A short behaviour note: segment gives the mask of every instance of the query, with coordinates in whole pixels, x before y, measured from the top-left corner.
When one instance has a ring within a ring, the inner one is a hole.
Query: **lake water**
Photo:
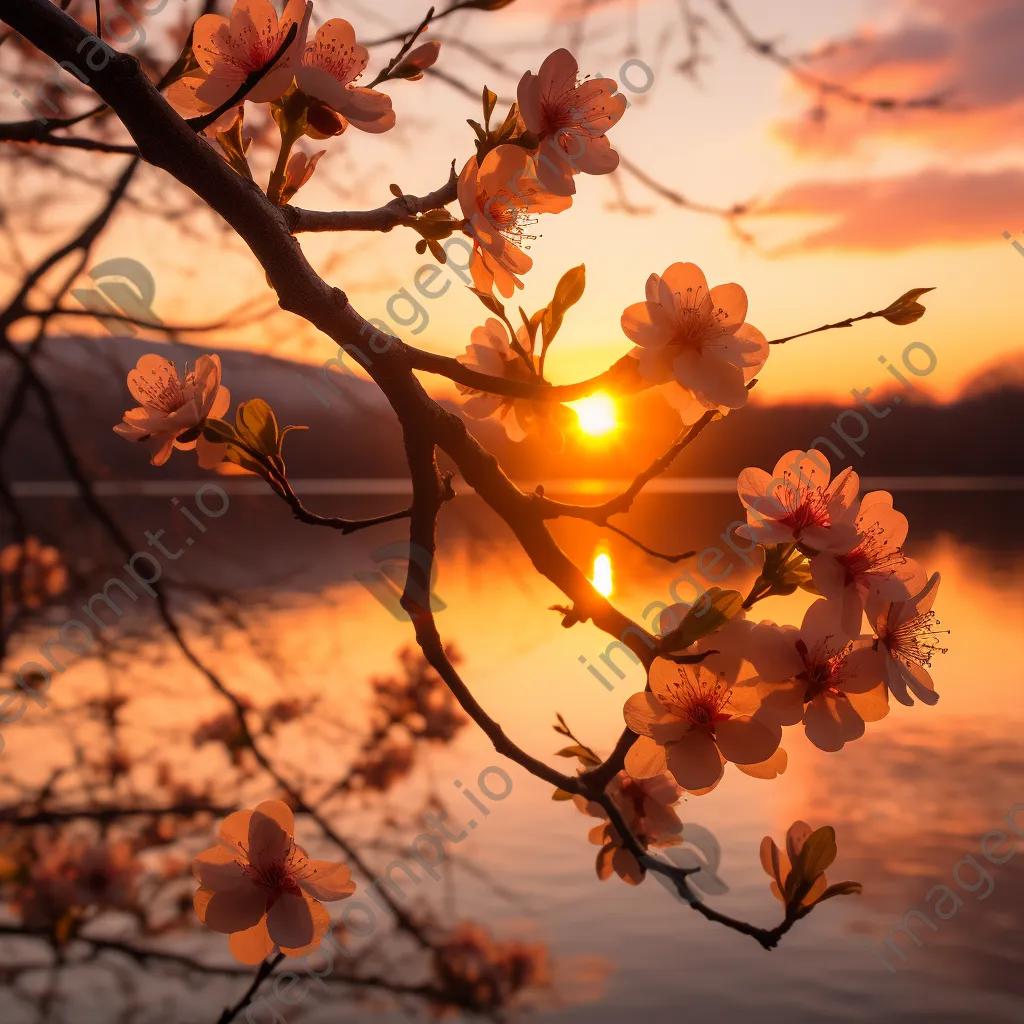
[[[377,870],[394,855],[370,848],[384,808],[400,820],[433,792],[464,821],[469,812],[454,781],[473,782],[491,764],[506,769],[513,789],[457,848],[443,880],[415,891],[445,921],[471,916],[496,934],[548,944],[561,1002],[538,1011],[543,1021],[617,1024],[637,1013],[647,1022],[959,1022],[1024,1020],[1024,837],[1015,856],[996,866],[980,856],[979,843],[1016,805],[1024,834],[1024,771],[1021,643],[1024,638],[1024,563],[1017,483],[953,489],[896,482],[896,504],[911,517],[910,554],[943,578],[936,610],[950,632],[948,653],[934,663],[937,706],[898,706],[840,753],[825,754],[808,745],[799,729],[786,731],[789,769],[770,783],[731,770],[714,793],[683,802],[679,816],[713,831],[723,850],[719,873],[730,891],[709,901],[732,916],[771,927],[782,915],[757,858],[762,836],[781,838],[794,819],[835,826],[839,853],[828,879],[862,881],[864,895],[831,900],[797,925],[774,952],[693,913],[650,878],[639,888],[597,879],[587,833],[594,821],[549,798],[552,788],[500,759],[475,726],[421,757],[414,772],[371,806],[344,805],[331,818],[345,834],[362,840]],[[281,727],[269,745],[284,772],[301,785],[334,777],[344,765],[344,736],[365,720],[370,677],[388,672],[412,633],[353,575],[377,571],[380,548],[402,537],[401,523],[348,537],[297,525],[272,500],[233,493],[229,508],[173,567],[176,579],[242,588],[243,634],[220,624],[202,635],[193,611],[188,622],[199,648],[233,687],[260,706],[283,695],[320,697],[315,721]],[[619,657],[624,676],[609,693],[579,661],[597,661],[610,640],[587,623],[565,630],[549,607],[563,597],[532,568],[505,528],[474,498],[447,506],[440,527],[437,626],[462,654],[461,673],[482,704],[520,746],[562,768],[574,764],[552,756],[563,741],[550,728],[560,712],[581,740],[604,754],[622,729],[621,703],[644,684],[641,671]],[[240,784],[217,747],[194,748],[190,730],[226,706],[156,633],[140,632],[116,668],[119,684],[130,688],[131,756],[160,758],[253,803],[270,792],[258,776]],[[4,785],[44,779],[69,756],[67,708],[110,683],[110,669],[90,660],[54,681],[51,706],[5,728]],[[653,601],[671,603],[669,587],[683,569],[646,556],[615,536],[584,524],[558,522],[554,529],[567,552],[583,567],[605,552],[613,565],[613,602],[638,621]],[[735,498],[710,487],[703,493],[644,496],[622,524],[659,549],[701,548],[740,514]],[[220,1006],[242,993],[244,982],[190,984],[156,964],[142,971],[141,1021],[216,1021]],[[177,542],[188,528],[166,496],[110,496],[107,501],[133,536],[163,528]],[[883,947],[889,932],[939,884],[949,885],[963,901],[951,918],[915,928],[922,945],[901,939],[906,962]],[[359,1005],[338,994],[306,1000],[293,1019],[312,1022],[410,1019],[387,1005]],[[80,968],[70,1020],[113,1021],[96,968]],[[390,509],[401,498],[325,495],[309,503],[328,514],[366,514]],[[216,963],[226,959],[226,942],[207,933],[168,940],[170,946]],[[796,623],[812,597],[801,594],[761,602],[758,616]],[[44,501],[72,543],[81,522],[80,512],[51,497]],[[13,993],[0,1003],[2,1024],[36,1020]],[[743,589],[753,574],[741,565],[725,585]],[[4,962],[23,962],[24,948],[5,943]],[[968,854],[987,869],[990,881],[976,884]]]

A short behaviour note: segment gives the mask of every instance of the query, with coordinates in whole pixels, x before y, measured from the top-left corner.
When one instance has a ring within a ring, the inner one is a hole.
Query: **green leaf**
[[[503,304],[492,294],[470,286],[469,289],[481,302],[487,309],[499,317],[504,318],[505,312]]]
[[[482,104],[484,120],[485,125],[489,126],[491,116],[497,101],[497,95],[484,85],[482,93]]]
[[[234,463],[249,471],[259,475],[269,481],[270,478],[268,469],[264,464],[256,462],[243,451],[234,445],[230,445],[227,450],[225,457],[226,461]]]
[[[248,164],[246,155],[251,142],[251,138],[243,138],[242,132],[243,126],[243,115],[239,114],[226,131],[216,133],[217,141],[222,150],[229,165],[239,174],[252,181],[252,174]]]
[[[202,432],[205,439],[215,443],[236,443],[239,439],[234,427],[223,420],[208,418],[204,423]]]
[[[925,288],[915,288],[905,293],[884,310],[878,312],[874,315],[883,317],[895,325],[908,325],[920,319],[926,311],[925,307],[917,301],[921,296],[934,289],[930,287]]]
[[[662,649],[666,651],[682,651],[701,638],[709,635],[723,626],[733,618],[742,610],[743,597],[739,592],[712,587],[692,606],[680,624],[662,638]]]
[[[280,449],[278,424],[271,408],[264,400],[257,398],[240,404],[236,412],[236,424],[240,438],[252,448],[270,457],[278,456]]]
[[[559,750],[555,756],[570,757],[575,757],[579,759],[586,765],[598,765],[601,763],[590,750],[580,745],[572,745]]]
[[[850,895],[858,895],[862,893],[863,887],[861,883],[853,881],[843,881],[845,882],[836,883],[828,887],[820,897],[815,901],[815,905],[826,900],[837,896]]]
[[[498,143],[503,142],[509,138],[515,130],[518,123],[519,111],[517,103],[513,102],[504,121],[496,133],[495,139]]]
[[[283,439],[290,431],[299,431],[308,430],[310,427],[303,425],[288,425],[283,428],[280,433],[279,444],[279,453],[283,445]]]
[[[543,336],[545,348],[551,344],[560,328],[567,310],[582,297],[585,287],[585,265],[581,264],[565,273],[559,281],[556,287],[553,299],[545,311],[543,319]]]
[[[794,872],[798,872],[809,886],[832,865],[837,854],[835,832],[833,826],[824,826],[812,833],[805,842],[793,866]]]

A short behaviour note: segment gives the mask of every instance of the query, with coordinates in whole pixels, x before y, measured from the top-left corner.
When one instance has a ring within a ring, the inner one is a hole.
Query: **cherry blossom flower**
[[[539,179],[546,188],[557,195],[572,195],[576,191],[573,179],[574,173],[604,174],[615,170],[619,161],[618,153],[612,149],[604,134],[620,119],[626,108],[625,97],[616,94],[616,83],[610,79],[590,79],[578,83],[578,64],[570,52],[562,47],[546,57],[537,74],[526,72],[518,85],[518,101],[520,114],[526,126],[542,143],[536,157]]]
[[[644,848],[673,846],[681,843],[683,826],[673,808],[680,801],[683,791],[669,774],[634,780],[626,771],[620,771],[605,790],[621,812],[630,830]],[[601,848],[596,861],[597,876],[604,881],[614,872],[628,884],[637,885],[643,881],[645,873],[636,857],[626,847],[618,831],[610,821],[594,827],[589,834],[589,842]],[[579,811],[593,817],[607,819],[607,813],[601,804],[576,794],[572,800]]]
[[[292,83],[305,40],[309,14],[305,0],[289,0],[280,19],[269,0],[236,0],[230,18],[214,14],[202,15],[195,24],[193,36],[193,51],[206,77],[195,88],[196,98],[210,109],[218,107],[235,93],[250,73],[264,68],[279,50],[292,26],[299,25],[296,37],[272,68],[244,98],[253,102],[270,102],[280,97]]]
[[[49,545],[44,545],[37,537],[27,536],[23,543],[11,543],[0,550],[0,590],[3,606],[7,608],[18,606],[34,610],[40,609],[50,600],[60,595],[67,587],[68,573],[58,549]]]
[[[495,415],[511,440],[522,441],[528,436],[537,437],[549,447],[561,448],[563,441],[563,429],[573,422],[574,415],[564,406],[556,402],[538,402],[478,391],[459,383],[458,390],[469,397],[461,404],[462,411],[471,418],[482,419]],[[511,347],[506,326],[496,318],[488,318],[484,325],[474,329],[465,353],[457,358],[460,363],[481,373],[498,378],[538,384],[545,383]],[[521,327],[516,335],[519,345],[525,351],[529,349],[529,340],[525,327]]]
[[[193,872],[201,886],[193,901],[198,916],[210,929],[230,935],[229,947],[236,960],[248,964],[259,963],[277,947],[288,956],[300,956],[317,947],[330,925],[330,915],[321,902],[345,899],[356,890],[346,866],[321,860],[310,860],[294,840],[294,819],[291,809],[281,801],[273,800],[261,803],[253,810],[235,811],[222,822],[216,843],[193,860]]]
[[[28,843],[16,850],[12,862],[11,876],[17,880],[11,892],[3,894],[21,920],[23,926],[33,931],[45,931],[55,935],[58,929],[71,923],[82,908],[75,903],[74,855],[70,841],[62,833],[52,838],[41,832],[36,832]]]
[[[116,433],[130,441],[151,443],[153,465],[165,465],[174,447],[184,450],[196,449],[201,468],[213,468],[222,460],[227,446],[208,441],[202,435],[202,427],[207,418],[220,418],[230,406],[230,392],[221,385],[221,363],[218,355],[203,355],[198,358],[194,370],[186,370],[184,380],[180,379],[174,363],[157,354],[147,354],[140,358],[135,369],[128,374],[128,388],[141,406],[124,413],[123,421],[113,428]]]
[[[685,423],[693,423],[709,410],[727,411],[745,406],[748,396],[747,386],[768,358],[769,346],[762,333],[745,321],[748,303],[744,289],[736,284],[719,285],[709,291],[704,273],[693,263],[674,263],[661,277],[652,273],[646,284],[646,301],[630,305],[621,316],[622,331],[638,346],[632,353],[638,357],[640,373],[649,382],[661,386],[662,395],[676,408]]]
[[[471,921],[462,921],[450,936],[438,942],[434,957],[434,967],[442,983],[443,990],[453,996],[453,1006],[437,1005],[431,1014],[436,1018],[447,1016],[450,1008],[462,1012],[470,1006],[480,1014],[493,1016],[496,1010],[507,1009],[520,1003],[526,991],[550,985],[551,968],[547,947],[541,944],[496,940],[482,927]]]
[[[758,673],[762,717],[781,726],[802,722],[808,739],[822,750],[835,752],[864,733],[865,723],[880,720],[889,712],[881,653],[869,647],[855,648],[853,634],[844,631],[835,602],[818,600],[806,611],[800,629],[764,621],[750,631],[746,654]]]
[[[14,861],[20,883],[12,894],[11,901],[26,927],[33,930],[62,931],[66,941],[68,928],[73,927],[95,912],[112,911],[134,912],[138,909],[137,882],[143,866],[136,858],[132,844],[125,840],[90,841],[83,836],[49,835],[38,831],[21,849]]]
[[[742,529],[749,538],[762,545],[790,542],[801,543],[818,551],[847,551],[855,545],[857,536],[855,525],[860,478],[851,468],[846,468],[830,484],[831,468],[825,455],[813,449],[807,452],[796,450],[788,452],[778,460],[771,475],[758,467],[748,467],[740,473],[737,483],[739,498],[747,510],[748,527]]]
[[[390,97],[373,89],[353,85],[368,64],[369,55],[367,49],[356,42],[354,30],[350,23],[339,17],[327,21],[317,30],[314,40],[306,45],[300,61],[295,70],[296,85],[302,92],[323,102],[356,128],[371,133],[382,133],[394,127],[396,120]]]
[[[795,821],[787,831],[785,843],[786,849],[781,851],[772,838],[767,836],[763,838],[760,848],[760,859],[765,872],[772,878],[771,889],[774,896],[782,902],[786,902],[784,892],[786,881],[804,845],[814,830],[803,821]],[[806,907],[818,900],[828,887],[826,876],[823,872],[817,878],[805,896],[801,899],[800,906]]]
[[[860,633],[866,600],[870,594],[889,600],[904,600],[924,582],[923,572],[918,564],[904,555],[902,546],[906,538],[908,527],[907,518],[892,507],[892,497],[887,491],[870,492],[862,499],[855,523],[857,533],[854,545],[843,553],[823,551],[810,558],[810,568],[813,581],[820,594],[840,604],[843,629],[852,636]]]
[[[473,239],[474,247],[469,267],[475,286],[482,291],[491,293],[496,284],[502,296],[509,297],[523,285],[518,276],[532,269],[532,260],[523,250],[536,237],[528,232],[536,222],[536,214],[562,212],[571,205],[571,198],[554,195],[537,181],[531,156],[522,146],[500,145],[487,154],[479,165],[476,157],[470,158],[460,174],[458,185],[458,199],[466,222],[464,230]]]
[[[414,767],[416,753],[414,747],[395,738],[388,738],[378,743],[355,762],[350,770],[351,786],[365,791],[386,792],[399,780],[409,775]]]
[[[886,684],[890,693],[902,704],[910,706],[914,703],[908,688],[925,704],[934,705],[939,698],[928,670],[933,655],[947,653],[937,637],[949,632],[934,629],[938,623],[932,608],[940,580],[939,573],[934,573],[919,592],[906,600],[888,602],[875,594],[868,597],[866,610],[878,641],[877,647],[884,657]]]
[[[142,873],[142,865],[136,857],[132,844],[125,840],[104,842],[96,845],[82,843],[76,850],[77,862],[75,866],[72,898],[77,906],[129,911],[135,908],[138,876]]]
[[[371,680],[378,708],[375,728],[381,732],[399,722],[409,734],[415,738],[447,743],[469,722],[445,682],[420,652],[405,646],[398,655],[402,668],[402,676],[377,677]],[[445,654],[454,665],[462,659],[453,644],[445,645]]]
[[[644,779],[669,771],[683,788],[697,794],[708,792],[720,782],[727,760],[740,766],[759,765],[770,760],[780,747],[781,728],[756,716],[759,700],[753,687],[728,688],[702,665],[681,665],[664,658],[655,658],[649,673],[650,692],[636,693],[628,699],[623,710],[626,723],[638,736],[625,758],[625,768],[633,778]]]

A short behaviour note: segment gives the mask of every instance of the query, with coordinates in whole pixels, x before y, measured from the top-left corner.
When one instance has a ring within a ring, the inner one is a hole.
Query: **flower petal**
[[[227,891],[214,891],[205,904],[203,920],[208,927],[217,932],[228,933],[246,930],[256,925],[266,912],[267,906],[267,892],[250,883]],[[197,914],[200,906],[196,902]]]
[[[254,965],[259,963],[269,956],[275,945],[269,934],[265,915],[257,924],[248,929],[232,933],[229,938],[229,948],[235,960],[243,964]]]
[[[632,304],[623,311],[620,321],[621,328],[624,334],[637,345],[659,347],[666,345],[671,341],[676,329],[674,322],[669,311],[659,304],[646,301]]]
[[[667,770],[666,753],[665,747],[656,743],[653,739],[641,735],[633,744],[626,754],[624,761],[625,770],[635,779],[642,779],[661,775]]]
[[[714,307],[722,313],[720,320],[724,321],[723,325],[728,332],[732,333],[742,325],[747,315],[748,302],[745,290],[739,285],[735,283],[728,283],[711,288],[710,295]]]
[[[767,683],[781,683],[792,679],[803,670],[804,666],[796,647],[799,634],[793,627],[780,627],[771,622],[765,621],[751,628],[746,642],[744,655],[753,665],[761,680]]]
[[[671,296],[677,294],[685,297],[688,291],[694,296],[707,296],[709,291],[705,275],[696,264],[677,262],[668,267],[661,277],[661,286],[658,293],[664,297],[660,301],[670,309],[675,309],[675,303]]]
[[[246,809],[230,813],[221,823],[216,838],[218,843],[232,850],[237,851],[244,849],[248,841],[250,821],[253,814],[252,810]]]
[[[737,366],[705,349],[702,353],[686,350],[677,355],[673,363],[673,370],[678,382],[691,390],[700,398],[713,404],[735,409],[740,408],[746,404],[748,397],[742,370]]]
[[[865,722],[873,722],[881,720],[889,713],[888,692],[884,683],[880,682],[872,689],[865,691],[848,693],[847,698],[851,706]]]
[[[775,753],[779,746],[782,734],[780,727],[774,727],[757,717],[736,716],[715,724],[715,741],[723,756],[729,761],[740,764],[755,764],[765,761]]]
[[[253,812],[249,827],[248,844],[250,858],[253,862],[264,859],[284,862],[288,855],[294,830],[294,817],[290,808],[280,800],[272,800],[260,803]]]
[[[709,733],[701,729],[694,729],[668,748],[666,758],[668,769],[682,788],[692,791],[714,786],[722,776],[724,771],[723,762],[716,745]]]
[[[306,902],[312,921],[312,938],[305,946],[291,947],[280,944],[281,952],[290,957],[303,957],[313,952],[320,944],[323,937],[330,927],[330,915],[326,908],[314,899],[307,896]]]
[[[139,359],[135,368],[128,373],[127,380],[128,389],[132,395],[143,407],[154,408],[151,404],[154,391],[158,392],[171,382],[180,380],[176,368],[172,362],[161,356],[149,352]]]
[[[788,756],[785,750],[780,747],[771,757],[760,763],[749,765],[736,763],[736,767],[742,772],[752,777],[769,780],[775,778],[784,773],[788,764]]]
[[[315,901],[303,896],[296,896],[286,892],[281,893],[267,912],[267,923],[270,935],[274,942],[281,947],[302,948],[310,944],[314,936],[314,922],[311,906]]]
[[[808,704],[804,716],[805,733],[810,741],[823,750],[831,752],[840,750],[848,740],[859,738],[864,733],[864,722],[846,699],[835,700],[819,694]]]
[[[299,880],[300,887],[311,896],[318,900],[328,902],[339,900],[355,893],[356,885],[351,879],[351,873],[346,865],[322,860],[309,860],[306,864],[305,876]]]
[[[192,865],[193,874],[203,888],[218,891],[230,890],[251,884],[244,867],[235,853],[223,846],[218,845],[205,850],[194,858]]]

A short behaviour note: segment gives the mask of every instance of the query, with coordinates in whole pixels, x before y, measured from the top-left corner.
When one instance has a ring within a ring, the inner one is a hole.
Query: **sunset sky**
[[[696,261],[712,285],[735,280],[749,293],[749,320],[770,339],[883,307],[910,287],[934,286],[923,321],[900,329],[879,321],[777,347],[761,376],[760,401],[791,400],[810,395],[838,397],[889,381],[878,355],[898,361],[905,345],[923,340],[939,360],[927,383],[939,397],[950,398],[970,375],[1021,348],[1019,324],[1024,313],[1024,259],[1002,232],[1024,241],[1024,7],[1015,0],[808,0],[738,1],[735,6],[751,29],[793,55],[858,37],[813,64],[816,73],[864,94],[909,97],[944,94],[942,109],[884,112],[832,98],[825,121],[807,118],[818,97],[777,66],[752,52],[708,2],[692,5],[710,20],[697,82],[677,70],[687,48],[675,1],[592,4],[581,47],[571,4],[521,0],[496,13],[468,12],[440,22],[432,34],[443,40],[439,68],[478,91],[485,82],[504,98],[513,96],[518,76],[559,45],[573,45],[583,73],[614,75],[630,53],[652,67],[655,82],[631,107],[609,136],[615,148],[652,178],[700,203],[723,206],[754,200],[765,213],[741,221],[755,242],[742,242],[722,219],[673,206],[621,171],[618,177],[639,213],[626,213],[610,181],[581,176],[572,210],[542,219],[522,300],[529,312],[546,303],[561,272],[586,262],[588,291],[566,322],[548,363],[552,379],[564,383],[596,373],[630,348],[618,325],[623,308],[642,299],[645,279],[676,261]],[[435,77],[391,84],[399,128],[381,137],[351,131],[326,143],[328,153],[296,202],[308,208],[371,207],[387,201],[389,181],[417,194],[440,186],[453,156],[459,168],[473,151],[466,117],[479,117],[479,105]],[[223,256],[223,235],[211,232],[208,246],[180,242],[170,251],[161,231],[144,235],[125,224],[106,241],[102,256],[131,255],[154,267],[158,312],[166,319],[213,319],[236,301],[270,299],[256,263],[243,254]],[[319,267],[333,254],[341,260],[328,278],[347,291],[360,313],[387,319],[386,302],[428,258],[416,256],[412,231],[384,235],[302,236],[303,247]],[[444,296],[425,303],[430,323],[417,335],[395,328],[407,341],[448,354],[460,353],[485,312],[457,280]],[[387,3],[319,1],[315,17],[346,16],[366,41],[413,24],[424,14],[421,0],[391,0]],[[273,329],[238,332],[228,342],[316,362],[333,356],[332,344],[278,318]],[[484,67],[450,40],[468,39],[514,73]],[[390,44],[372,50],[371,73],[394,49]],[[264,149],[253,160],[265,177],[273,154]],[[171,9],[155,18],[177,21]]]

